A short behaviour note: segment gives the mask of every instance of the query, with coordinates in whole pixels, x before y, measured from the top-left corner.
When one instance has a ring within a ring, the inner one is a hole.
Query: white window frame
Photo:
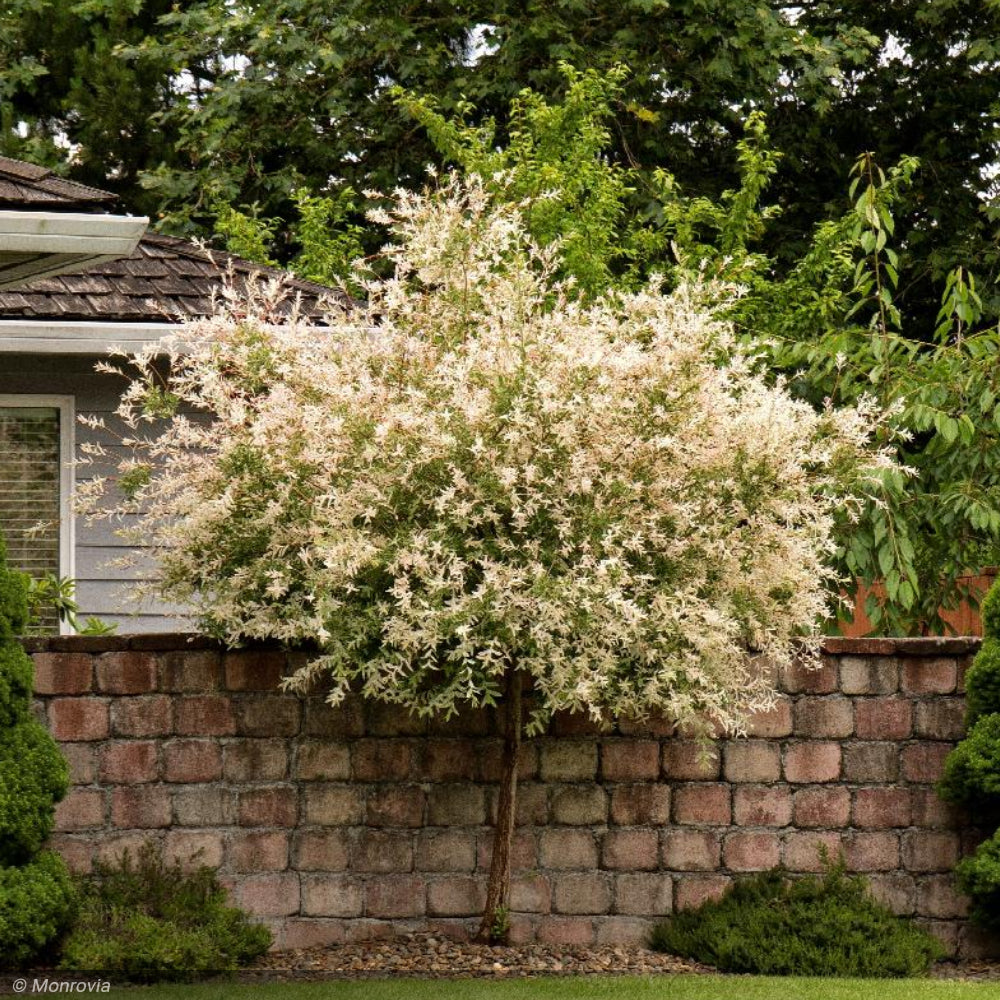
[[[60,440],[60,522],[59,575],[75,580],[75,522],[73,514],[73,496],[75,488],[75,432],[76,412],[75,395],[25,394],[0,394],[0,408],[54,408],[59,410]],[[66,622],[60,622],[60,634],[72,634],[72,630]]]

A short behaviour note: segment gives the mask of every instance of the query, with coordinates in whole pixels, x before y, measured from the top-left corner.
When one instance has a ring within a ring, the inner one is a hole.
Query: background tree
[[[668,295],[656,285],[583,303],[559,280],[558,248],[534,245],[514,204],[496,203],[475,176],[465,186],[450,178],[432,198],[400,193],[394,215],[381,217],[399,242],[387,252],[393,276],[365,282],[366,307],[336,313],[322,338],[304,324],[268,324],[237,301],[237,312],[206,324],[165,376],[152,355],[139,357],[119,414],[140,433],[159,417],[167,423],[119,467],[118,486],[147,513],[138,531],[156,547],[162,571],[160,593],[194,606],[204,629],[232,644],[265,637],[291,643],[318,642],[318,654],[288,682],[297,691],[321,682],[336,705],[350,688],[425,715],[451,716],[462,705],[504,705],[506,734],[497,824],[482,937],[504,936],[523,698],[529,732],[540,732],[557,709],[642,717],[656,710],[697,731],[743,729],[748,712],[772,702],[771,670],[816,647],[832,574],[828,561],[837,511],[856,511],[891,461],[867,445],[876,420],[869,409],[814,410],[768,382],[722,324],[700,302],[707,290],[687,283]],[[90,504],[99,510],[107,483],[94,480]],[[211,412],[214,421],[194,421],[190,412]]]

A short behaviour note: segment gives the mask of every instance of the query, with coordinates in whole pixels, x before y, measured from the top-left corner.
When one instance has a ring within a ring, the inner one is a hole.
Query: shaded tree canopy
[[[609,156],[622,163],[668,168],[688,194],[713,197],[738,183],[736,148],[746,116],[757,108],[768,113],[772,142],[783,155],[771,190],[783,212],[768,238],[779,263],[802,255],[812,224],[842,211],[847,173],[858,152],[869,150],[886,166],[905,154],[920,157],[922,167],[897,214],[910,281],[899,293],[900,306],[910,317],[936,312],[940,278],[959,262],[990,278],[998,268],[989,166],[996,160],[1000,6],[993,0],[905,0],[897,3],[733,0],[629,0],[612,6],[595,2],[387,4],[365,0],[75,0],[9,0],[0,16],[0,152],[62,166],[75,178],[119,191],[128,207],[157,216],[162,227],[185,233],[210,232],[219,204],[258,206],[267,217],[294,218],[294,188],[320,193],[339,180],[359,190],[417,184],[427,163],[439,159],[425,133],[391,95],[392,85],[434,96],[445,114],[465,109],[474,121],[494,117],[502,141],[511,101],[525,86],[554,99],[566,89],[559,59],[585,70],[625,63],[632,71],[615,112]],[[986,312],[997,314],[1000,302],[990,288]],[[637,210],[656,205],[639,190]]]

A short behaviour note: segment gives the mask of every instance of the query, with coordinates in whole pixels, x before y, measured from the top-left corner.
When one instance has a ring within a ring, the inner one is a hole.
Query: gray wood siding
[[[106,521],[89,522],[76,514],[74,554],[77,599],[82,616],[93,615],[118,626],[119,633],[188,630],[192,627],[183,617],[181,610],[154,599],[136,600],[136,585],[154,579],[154,561],[140,549],[133,548],[114,533],[116,526]],[[124,380],[94,371],[95,358],[48,355],[13,355],[0,353],[0,394],[73,395],[77,414],[103,415],[111,432],[97,433],[77,422],[74,430],[77,459],[84,457],[80,446],[85,442],[98,439],[106,448],[119,440],[113,432],[118,424],[114,417]],[[75,475],[78,482],[109,470],[78,466]],[[130,554],[136,556],[136,564],[127,568],[113,565],[114,560]],[[135,519],[129,516],[123,523],[135,523]]]

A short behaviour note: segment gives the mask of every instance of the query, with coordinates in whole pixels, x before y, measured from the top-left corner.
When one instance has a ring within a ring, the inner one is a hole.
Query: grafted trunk
[[[490,942],[505,940],[507,936],[511,872],[511,854],[515,820],[518,765],[521,739],[521,673],[515,669],[508,674],[504,699],[505,711],[505,729],[499,794],[491,864],[484,915],[477,937],[479,941]]]

